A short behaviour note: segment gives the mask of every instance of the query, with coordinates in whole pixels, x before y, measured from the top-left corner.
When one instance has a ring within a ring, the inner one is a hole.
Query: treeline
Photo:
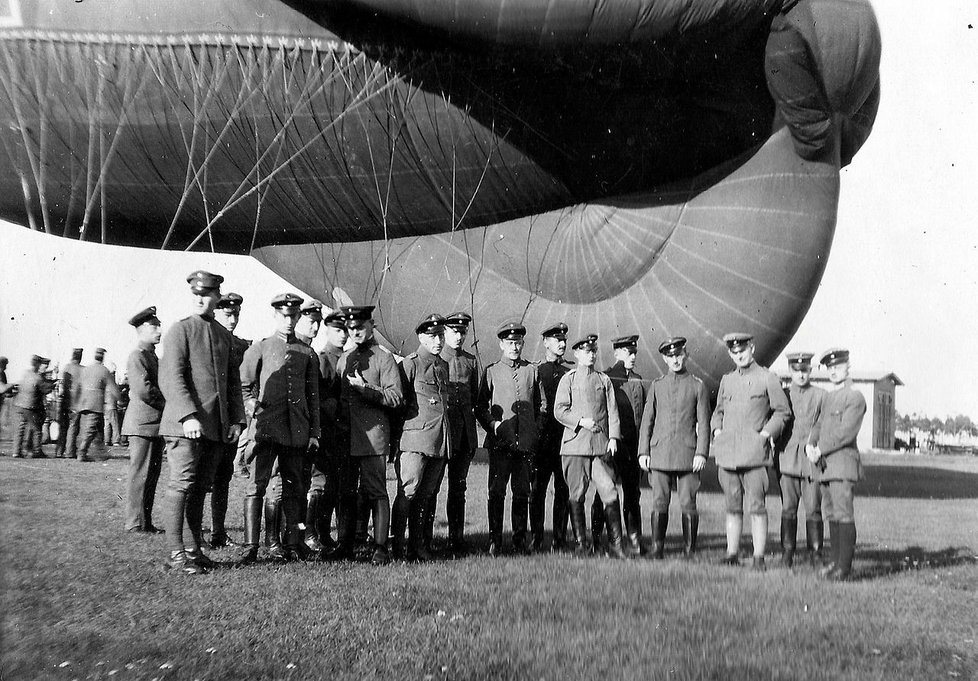
[[[978,427],[969,416],[960,414],[956,416],[949,416],[944,419],[924,415],[912,414],[908,415],[897,412],[896,423],[898,430],[909,431],[912,427],[925,431],[942,431],[950,433],[958,433],[964,431],[974,435],[978,435]]]

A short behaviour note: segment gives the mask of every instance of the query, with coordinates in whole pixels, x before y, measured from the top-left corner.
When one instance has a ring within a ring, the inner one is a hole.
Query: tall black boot
[[[264,501],[265,543],[268,549],[269,556],[272,560],[284,562],[288,557],[281,543],[281,505],[279,500],[266,497]]]
[[[605,515],[604,506],[597,494],[595,494],[591,507],[591,544],[592,550],[596,553],[602,552],[602,535],[604,531],[605,521]]]
[[[317,557],[321,557],[325,547],[320,540],[319,534],[320,522],[322,510],[323,492],[319,490],[313,490],[308,493],[306,507],[304,536],[303,540],[306,547]]]
[[[840,537],[839,536],[839,522],[832,520],[829,523],[828,550],[828,556],[829,562],[820,571],[821,576],[826,576],[835,569],[838,564],[839,558]]]
[[[835,569],[828,573],[827,578],[833,581],[849,581],[856,542],[856,528],[854,523],[848,522],[839,522],[832,540],[834,544],[839,544]]]
[[[651,556],[652,560],[660,560],[664,558],[664,554],[666,535],[668,524],[668,512],[653,512],[651,518],[651,522],[653,537]]]
[[[555,495],[553,505],[553,517],[552,546],[554,551],[562,551],[566,548],[568,516],[568,501],[557,493],[555,489]]]
[[[355,533],[355,544],[357,548],[363,547],[369,545],[369,537],[368,528],[371,514],[373,509],[371,501],[361,494],[358,494],[356,498]],[[375,533],[376,535],[376,528],[374,528]]]
[[[786,517],[782,516],[781,525],[782,564],[789,569],[793,566],[793,560],[796,549],[797,522],[797,517]]]
[[[608,552],[611,558],[622,559],[627,558],[622,546],[622,525],[620,501],[616,501],[604,507],[609,539],[608,544]]]
[[[437,508],[437,491],[430,499],[425,501],[423,512],[423,545],[425,550],[430,554],[433,549],[433,534]]]
[[[422,499],[417,497],[410,503],[409,528],[408,559],[423,562],[430,561],[432,557],[425,544],[426,536],[425,530],[427,523],[427,506]]]
[[[501,554],[502,548],[502,538],[503,520],[505,501],[503,497],[490,496],[488,500],[488,514],[489,536],[490,540],[489,549],[490,556],[497,556]]]
[[[349,560],[354,558],[354,542],[356,519],[357,503],[355,494],[346,493],[339,497],[336,509],[337,521],[337,544],[335,548],[327,553],[326,558],[330,560]]]
[[[583,556],[590,552],[590,547],[588,541],[586,514],[584,504],[577,501],[568,501],[568,508],[575,545],[574,552],[579,556]]]
[[[449,541],[450,550],[455,557],[464,556],[467,552],[467,547],[464,538],[465,510],[465,505],[464,496],[461,500],[450,496],[448,500],[446,512],[447,514]]]
[[[236,545],[227,534],[225,524],[228,506],[228,492],[227,488],[222,486],[222,489],[218,489],[216,484],[211,495],[211,528],[210,545],[212,549],[228,546],[234,546]]]
[[[809,558],[813,568],[820,568],[824,561],[823,550],[823,532],[824,530],[823,521],[819,520],[806,520],[806,541],[809,552]]]
[[[405,557],[405,541],[407,529],[411,512],[412,501],[407,498],[400,490],[395,497],[392,509],[391,518],[391,543],[390,548],[393,558],[397,559],[401,559]]]
[[[514,496],[511,510],[512,536],[514,548],[517,553],[527,553],[531,550],[527,540],[527,534],[529,503],[528,499],[517,500]]]
[[[375,500],[373,504],[374,548],[371,563],[375,565],[387,565],[390,561],[390,555],[387,544],[389,536],[390,524],[390,505],[388,499],[384,498]]]
[[[253,563],[257,560],[262,509],[262,500],[254,497],[246,497],[243,501],[244,537],[241,552],[236,561],[239,566]]]
[[[698,529],[698,514],[683,513],[681,517],[684,546],[684,556],[691,559],[696,552]]]

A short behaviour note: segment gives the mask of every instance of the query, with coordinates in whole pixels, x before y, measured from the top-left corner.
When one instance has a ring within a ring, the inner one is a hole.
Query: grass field
[[[360,564],[263,564],[190,578],[165,573],[160,567],[165,551],[163,536],[133,538],[122,532],[121,510],[127,461],[120,449],[102,463],[0,458],[0,517],[2,521],[2,679],[321,679],[342,678],[459,679],[978,679],[978,463],[977,459],[868,455],[868,476],[857,499],[857,581],[845,584],[822,583],[807,567],[790,572],[777,567],[778,496],[769,497],[771,524],[768,573],[715,566],[723,551],[723,510],[714,470],[708,472],[700,495],[702,555],[693,564],[677,560],[679,515],[670,518],[671,559],[659,563],[550,555],[493,559],[480,555],[461,560],[377,568]],[[470,475],[470,533],[484,542],[486,466],[476,464]],[[233,482],[229,528],[240,539],[240,479]],[[232,551],[214,551],[214,558],[229,561]]]

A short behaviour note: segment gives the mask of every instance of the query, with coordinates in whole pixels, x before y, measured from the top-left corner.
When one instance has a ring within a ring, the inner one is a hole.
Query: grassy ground
[[[219,570],[198,578],[177,577],[159,569],[165,550],[163,536],[131,537],[121,531],[126,461],[122,450],[102,463],[0,458],[0,544],[2,548],[2,679],[300,679],[345,678],[467,679],[901,679],[978,678],[978,505],[978,460],[872,455],[856,509],[860,534],[855,565],[861,579],[841,586],[822,582],[807,567],[789,571],[774,567],[764,574],[712,565],[723,553],[723,507],[713,470],[700,496],[702,553],[698,562],[581,560],[566,556],[490,559],[484,556],[419,565],[299,564]],[[486,468],[477,464],[470,474],[470,532],[484,541]],[[240,537],[240,480],[234,480],[229,523],[233,536]],[[780,502],[772,495],[770,553],[774,555]],[[670,535],[678,535],[678,517],[671,518]],[[215,551],[214,558],[229,560],[231,551]]]

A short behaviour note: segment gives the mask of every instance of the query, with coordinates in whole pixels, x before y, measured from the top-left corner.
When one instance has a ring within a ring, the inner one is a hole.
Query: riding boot
[[[521,503],[514,498],[511,510],[512,538],[514,548],[517,553],[528,553],[530,550],[527,540],[528,513],[529,509],[528,500],[524,499]]]
[[[557,497],[555,492],[555,499],[553,505],[553,519],[552,546],[554,551],[561,551],[565,550],[567,538],[568,512],[568,503],[564,498]]]
[[[666,535],[668,524],[668,511],[664,512],[652,512],[651,523],[653,534],[653,539],[651,557],[654,560],[660,560],[664,558]]]
[[[305,546],[315,555],[320,556],[325,548],[320,539],[319,535],[320,519],[322,511],[322,505],[323,495],[322,491],[315,490],[309,492],[307,496],[304,536],[303,538]]]
[[[397,559],[401,559],[405,557],[405,535],[409,521],[411,510],[412,501],[407,498],[404,494],[399,492],[395,497],[392,510],[391,519],[391,543],[390,547],[393,558]]]
[[[698,528],[698,514],[683,513],[681,517],[684,547],[684,556],[691,559],[696,552]]]
[[[369,536],[368,529],[372,508],[372,502],[361,494],[358,494],[356,498],[356,510],[355,521],[354,544],[357,551],[364,547],[369,547]],[[376,535],[376,526],[374,529]]]
[[[603,504],[596,494],[591,506],[591,545],[592,551],[599,554],[602,550],[602,536],[605,524],[605,513]]]
[[[793,559],[796,548],[797,523],[797,517],[782,517],[781,522],[781,531],[782,563],[785,567],[790,569],[793,565]]]
[[[265,497],[264,502],[265,536],[264,541],[267,547],[270,560],[285,562],[288,559],[287,555],[281,543],[281,525],[280,504],[279,500],[269,497]]]
[[[339,498],[336,510],[337,520],[337,540],[336,547],[327,553],[326,558],[330,560],[348,560],[354,558],[354,537],[356,520],[355,515],[357,506],[355,495],[345,494]]]
[[[544,529],[546,496],[541,494],[535,485],[531,490],[531,494],[529,502],[529,520],[531,539],[531,547],[534,552],[538,552],[543,550],[544,542]]]
[[[464,503],[454,502],[450,498],[447,510],[448,522],[449,544],[452,554],[458,557],[466,554],[467,550],[464,538]]]
[[[824,530],[823,521],[819,520],[806,520],[806,541],[809,552],[809,556],[812,567],[816,568],[821,567],[824,559],[823,552],[823,532]]]
[[[244,530],[244,537],[242,547],[242,551],[235,561],[239,566],[253,563],[257,561],[262,509],[262,501],[254,497],[247,497],[243,500]]]
[[[625,559],[627,557],[622,548],[622,526],[620,501],[616,500],[614,503],[604,506],[606,522],[608,531],[608,552],[610,557],[618,559]]]
[[[574,553],[578,556],[583,556],[590,552],[587,539],[587,532],[586,515],[583,503],[575,501],[568,501],[568,509],[574,544]]]
[[[833,537],[833,544],[839,544],[837,556],[836,568],[826,576],[830,581],[848,581],[850,577],[856,541],[856,528],[854,523],[848,522],[840,522],[837,526],[836,533]]]
[[[211,528],[210,545],[212,549],[228,546],[234,546],[236,545],[227,534],[225,524],[228,506],[228,492],[226,488],[222,490],[218,490],[216,484],[211,496]]]
[[[410,505],[408,537],[408,560],[423,562],[431,561],[432,557],[425,544],[425,530],[427,523],[427,505],[421,502],[420,498],[415,498]]]
[[[387,498],[374,500],[373,509],[374,543],[373,552],[370,562],[375,565],[384,565],[390,562],[390,554],[387,546],[390,528],[390,504]]]
[[[422,529],[423,533],[423,545],[426,551],[430,554],[433,549],[433,539],[434,525],[437,508],[437,496],[434,496],[423,505],[423,512],[424,512]]]
[[[839,563],[840,536],[839,533],[839,522],[833,520],[829,522],[829,535],[828,539],[829,547],[828,546],[829,562],[820,571],[820,575],[824,577],[834,571]]]
[[[497,556],[501,553],[502,547],[502,539],[503,521],[505,501],[503,497],[490,496],[488,500],[488,514],[489,536],[490,541],[489,548],[489,552],[490,556]]]
[[[296,560],[308,557],[303,540],[303,533],[299,527],[300,519],[304,517],[305,496],[290,496],[283,499],[281,508],[284,518],[283,542],[288,560]]]

